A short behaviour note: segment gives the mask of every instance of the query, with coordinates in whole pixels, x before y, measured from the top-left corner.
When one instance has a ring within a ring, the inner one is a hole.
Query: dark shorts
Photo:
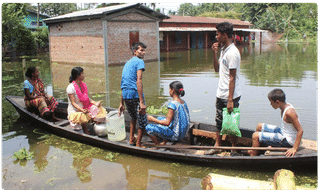
[[[128,112],[133,121],[139,120],[138,121],[139,128],[143,129],[147,126],[148,122],[147,118],[147,114],[139,114],[138,111],[140,110],[140,106],[139,104],[140,100],[137,98],[133,98],[135,99],[124,99],[126,106]],[[144,102],[145,104],[145,101]]]
[[[222,123],[223,115],[222,117],[223,109],[224,108],[228,107],[227,106],[228,100],[226,99],[217,98],[216,101],[216,116],[215,120],[216,122],[216,126],[219,131],[221,131],[222,127]],[[239,106],[239,102],[241,97],[242,96],[238,97],[234,99],[233,98],[234,108],[238,108]]]

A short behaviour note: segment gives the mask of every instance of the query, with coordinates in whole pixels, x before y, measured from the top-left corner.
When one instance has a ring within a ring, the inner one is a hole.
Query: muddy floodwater
[[[200,183],[203,177],[210,173],[266,181],[271,180],[277,169],[261,169],[257,167],[222,167],[217,164],[210,166],[146,158],[94,147],[63,138],[49,133],[21,118],[15,110],[5,99],[5,95],[16,95],[23,96],[22,84],[25,78],[22,64],[25,60],[26,67],[35,66],[39,69],[41,79],[45,82],[47,92],[54,95],[59,101],[67,101],[66,89],[71,69],[76,66],[82,66],[85,71],[85,81],[88,86],[90,97],[96,100],[103,100],[103,105],[118,108],[120,100],[120,86],[122,66],[110,66],[106,71],[104,66],[97,66],[89,64],[68,64],[50,63],[49,54],[20,58],[13,60],[6,58],[2,62],[2,189],[26,190],[89,189],[97,189],[120,190],[130,189],[197,190],[201,189]],[[242,57],[241,62],[240,79],[243,94],[240,101],[241,117],[239,126],[254,130],[258,122],[264,122],[280,126],[280,111],[272,108],[267,98],[267,94],[274,88],[282,88],[286,94],[287,101],[295,107],[300,117],[301,124],[304,130],[303,139],[317,140],[318,128],[318,100],[317,45],[309,44],[265,44],[258,46],[252,45],[239,48]],[[169,90],[169,84],[175,80],[182,81],[186,93],[183,98],[188,104],[192,121],[214,124],[216,92],[218,84],[218,74],[214,72],[212,62],[212,50],[193,49],[189,51],[162,53],[160,61],[146,63],[146,69],[143,75],[143,86],[147,106],[158,108],[165,106],[170,101]],[[291,167],[295,174],[296,185],[307,187],[318,187],[317,168],[307,170],[303,167]],[[31,160],[17,160],[12,158],[13,154],[23,148],[35,154]]]

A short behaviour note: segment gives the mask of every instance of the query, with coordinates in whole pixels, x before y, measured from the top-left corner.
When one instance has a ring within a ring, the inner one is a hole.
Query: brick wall
[[[158,42],[157,44],[158,37],[157,22],[143,15],[136,13],[130,13],[112,19],[112,20],[107,22],[108,42],[108,58],[109,64],[117,64],[125,62],[132,57],[132,53],[130,49],[130,43],[129,32],[134,31],[139,32],[139,41],[143,43],[147,46],[146,53],[144,60],[146,61],[158,59]]]
[[[102,24],[101,19],[93,19],[91,20],[85,20],[69,22],[65,22],[57,24],[50,25],[50,40],[49,38],[50,46],[50,56],[52,62],[65,63],[85,63],[100,64],[104,64],[104,46],[102,30]]]
[[[99,19],[91,19],[89,20],[81,20],[65,22],[50,25],[50,56],[52,62],[63,63],[80,63],[99,64],[104,65],[105,61],[105,55],[103,33],[103,20]],[[141,14],[130,12],[126,14],[117,16],[107,21],[107,36],[108,52],[107,56],[109,64],[122,64],[132,57],[132,53],[130,49],[130,45],[129,31],[139,31],[139,41],[147,45],[145,61],[158,60],[158,49],[157,45],[158,35],[157,24],[155,20]]]

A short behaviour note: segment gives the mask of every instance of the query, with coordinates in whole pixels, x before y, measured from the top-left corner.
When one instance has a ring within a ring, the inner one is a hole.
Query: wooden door
[[[139,42],[139,31],[131,31],[129,32],[130,50],[132,48],[132,44],[136,42]]]

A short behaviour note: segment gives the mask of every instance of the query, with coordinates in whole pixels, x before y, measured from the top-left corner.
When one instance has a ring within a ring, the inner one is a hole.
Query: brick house
[[[214,42],[217,29],[215,28],[218,23],[223,22],[231,22],[234,26],[234,39],[240,42],[244,42],[249,39],[250,32],[254,32],[256,30],[249,28],[253,25],[248,22],[243,21],[234,19],[228,19],[208,17],[202,17],[180,16],[169,16],[171,18],[165,19],[161,22],[159,27],[160,37],[160,50],[168,52],[172,50],[188,50],[191,48],[202,48],[206,49],[211,47]]]
[[[107,66],[111,64],[120,64],[124,63],[131,58],[132,54],[130,46],[133,42],[140,41],[146,44],[148,48],[148,53],[145,57],[145,61],[158,60],[160,54],[159,45],[159,22],[164,19],[169,17],[139,4],[139,3],[127,4],[89,10],[75,12],[47,19],[45,19],[45,23],[49,26],[49,34],[50,54],[51,62],[60,63],[76,63],[103,64]]]

